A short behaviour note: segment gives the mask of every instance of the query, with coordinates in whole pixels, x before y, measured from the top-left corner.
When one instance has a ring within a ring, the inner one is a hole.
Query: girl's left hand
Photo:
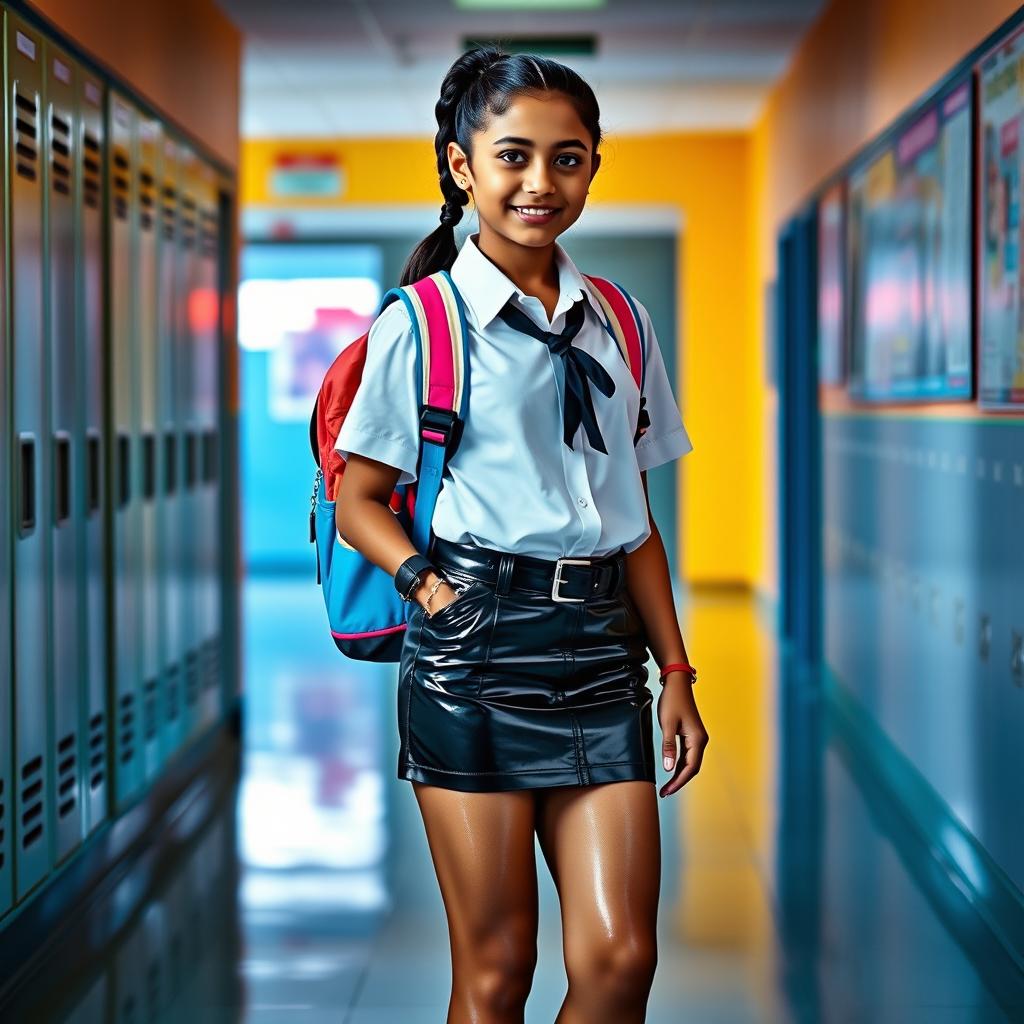
[[[698,773],[709,737],[698,712],[691,683],[681,673],[667,675],[658,704],[658,715],[663,735],[662,750],[663,763],[666,770],[676,769],[674,775],[659,791],[660,796],[665,797],[676,792]],[[677,735],[681,737],[683,757],[677,763],[676,740]]]

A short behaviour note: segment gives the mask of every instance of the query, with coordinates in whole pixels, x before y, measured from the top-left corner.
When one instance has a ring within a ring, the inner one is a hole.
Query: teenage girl
[[[537,904],[535,832],[560,896],[568,990],[557,1024],[643,1021],[657,957],[656,922],[660,880],[660,837],[647,663],[649,647],[664,675],[658,705],[664,767],[674,773],[659,794],[673,794],[698,773],[708,736],[697,710],[662,541],[650,514],[645,471],[691,450],[648,313],[638,301],[649,352],[643,396],[650,427],[640,436],[641,395],[594,298],[556,238],[579,218],[599,162],[599,108],[592,90],[574,71],[556,62],[487,46],[463,54],[447,72],[435,110],[437,163],[444,199],[440,226],[415,249],[403,270],[402,285],[447,268],[464,302],[470,335],[469,410],[436,502],[430,551],[417,552],[388,505],[396,485],[417,479],[421,398],[412,325],[403,302],[388,304],[371,327],[362,381],[335,445],[348,461],[336,501],[341,537],[394,577],[400,592],[414,601],[402,649],[397,707],[400,742],[398,776],[413,783],[450,927],[453,979],[447,1022],[522,1022],[536,960]],[[480,230],[457,250],[453,228],[472,197]]]

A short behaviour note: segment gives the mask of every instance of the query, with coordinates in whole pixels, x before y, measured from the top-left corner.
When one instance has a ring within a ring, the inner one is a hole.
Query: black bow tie
[[[607,455],[607,450],[600,431],[587,378],[608,398],[616,391],[614,381],[601,364],[588,353],[572,345],[572,341],[585,322],[584,299],[575,302],[566,317],[566,325],[561,333],[548,332],[537,326],[530,317],[509,302],[497,315],[510,327],[544,342],[554,354],[561,357],[564,376],[563,440],[572,450],[572,439],[582,421],[590,446]]]

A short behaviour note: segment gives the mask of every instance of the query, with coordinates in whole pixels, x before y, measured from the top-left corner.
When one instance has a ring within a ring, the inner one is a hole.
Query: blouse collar
[[[450,270],[450,274],[465,302],[473,311],[478,329],[482,330],[495,318],[512,296],[522,299],[526,296],[508,276],[482,253],[476,243],[477,233],[466,238]],[[586,297],[595,310],[601,323],[605,322],[605,314],[578,269],[563,248],[556,242],[554,246],[554,256],[559,278],[559,296],[551,322],[582,297]]]

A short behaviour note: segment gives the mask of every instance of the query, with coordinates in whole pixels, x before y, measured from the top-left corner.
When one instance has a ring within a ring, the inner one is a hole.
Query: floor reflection
[[[310,579],[251,578],[245,590],[246,749],[243,772],[194,839],[158,864],[142,860],[94,913],[125,915],[118,941],[79,978],[64,977],[58,962],[40,973],[39,996],[17,1021],[102,1022],[444,1024],[450,982],[449,951],[444,912],[411,786],[396,778],[395,666],[361,664],[344,660],[330,639],[319,592]],[[814,1024],[933,1024],[1024,1020],[1022,978],[928,857],[927,843],[907,832],[899,814],[865,775],[857,750],[840,734],[814,681],[790,669],[774,641],[771,619],[749,595],[729,591],[678,593],[687,647],[700,668],[699,707],[712,738],[700,775],[677,796],[661,801],[663,846],[659,967],[647,1015],[651,1024]],[[538,847],[541,905],[538,966],[526,1024],[551,1024],[565,992],[557,898]]]

